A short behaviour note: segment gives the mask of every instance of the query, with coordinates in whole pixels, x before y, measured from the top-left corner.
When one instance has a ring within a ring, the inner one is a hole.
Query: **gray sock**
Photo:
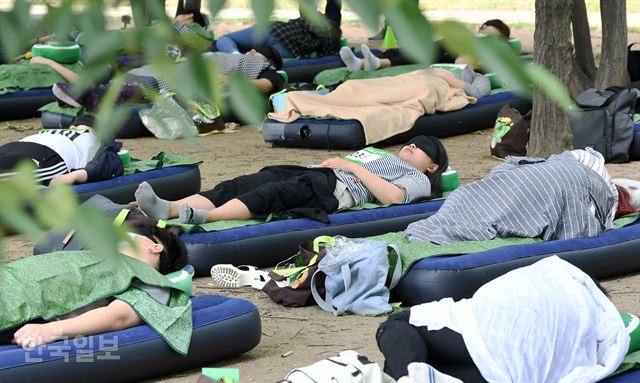
[[[202,224],[207,222],[207,216],[208,210],[192,208],[186,204],[182,204],[179,208],[179,219],[180,223],[193,224]]]
[[[141,210],[149,216],[155,219],[161,219],[165,220],[169,218],[170,206],[170,202],[160,198],[156,195],[151,186],[146,182],[142,182],[135,192],[135,198],[138,204],[139,209]]]
[[[345,46],[340,49],[339,54],[344,64],[345,64],[349,71],[353,72],[361,70],[361,64],[362,60],[355,56],[355,55],[350,48]]]
[[[375,56],[370,50],[366,44],[361,44],[361,50],[363,55],[364,63],[364,70],[366,71],[377,70],[380,66],[380,59]]]

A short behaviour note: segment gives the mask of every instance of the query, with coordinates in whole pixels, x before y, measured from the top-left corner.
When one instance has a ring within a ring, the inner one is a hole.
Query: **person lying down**
[[[179,218],[182,223],[198,224],[207,222],[255,218],[263,218],[272,213],[288,213],[295,216],[304,216],[329,222],[326,214],[371,202],[378,202],[382,204],[403,204],[440,194],[440,177],[448,166],[447,151],[438,139],[428,136],[418,136],[403,146],[397,156],[385,151],[373,148],[365,148],[343,158],[337,157],[327,159],[318,166],[307,167],[287,165],[265,167],[258,172],[222,182],[211,190],[175,201],[169,201],[158,198],[148,183],[141,183],[135,193],[136,202],[139,208],[151,217],[158,219]]]
[[[404,232],[410,241],[430,241],[437,244],[447,244],[455,242],[488,240],[498,237],[541,237],[544,241],[595,236],[612,227],[612,222],[615,217],[633,212],[640,208],[640,193],[622,182],[614,183],[604,165],[604,157],[598,152],[589,147],[585,150],[574,150],[551,156],[547,159],[524,157],[509,157],[505,163],[494,168],[489,176],[461,187],[452,192],[437,213],[427,218],[410,224]]]
[[[91,250],[79,251],[63,251],[28,257],[5,264],[0,265],[0,321],[0,344],[14,343],[24,348],[31,348],[50,342],[129,328],[145,322],[162,334],[172,348],[185,355],[190,341],[191,306],[189,297],[179,290],[163,275],[182,269],[187,263],[186,247],[175,233],[145,221],[129,222],[134,231],[129,234],[135,246],[127,242],[120,243],[118,256],[106,260]],[[176,327],[188,328],[189,334],[168,330],[168,320],[174,320]]]

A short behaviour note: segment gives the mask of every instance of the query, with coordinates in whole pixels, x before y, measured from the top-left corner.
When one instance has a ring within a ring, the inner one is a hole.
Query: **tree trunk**
[[[572,1],[562,0],[535,0],[535,23],[534,42],[535,62],[545,67],[558,77],[563,84],[569,84],[573,66],[573,51],[571,43],[570,17],[572,5]],[[561,152],[571,147],[571,131],[567,114],[536,88],[534,91],[532,120],[528,150],[529,155],[545,157],[552,154]]]
[[[573,0],[572,17],[572,21],[573,41],[575,48],[576,59],[579,66],[587,77],[591,82],[595,81],[596,73],[597,69],[595,65],[590,33],[590,29],[584,0]]]
[[[600,0],[603,36],[600,65],[596,76],[595,87],[600,89],[604,89],[610,86],[623,86],[629,82],[627,70],[627,39],[626,0]]]

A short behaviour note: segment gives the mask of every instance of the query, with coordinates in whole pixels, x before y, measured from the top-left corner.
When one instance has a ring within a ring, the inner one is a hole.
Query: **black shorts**
[[[31,160],[36,166],[34,173],[37,181],[47,183],[56,175],[68,173],[67,165],[58,153],[46,146],[40,144],[28,142],[12,142],[0,146],[0,180],[5,177],[12,175],[12,171],[19,162],[26,160]]]

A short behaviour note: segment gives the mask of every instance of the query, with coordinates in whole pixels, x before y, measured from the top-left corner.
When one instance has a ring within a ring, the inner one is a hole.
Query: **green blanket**
[[[124,175],[128,175],[140,172],[142,172],[170,166],[191,165],[195,165],[199,164],[186,157],[169,152],[161,152],[149,160],[143,160],[133,161],[124,167]]]
[[[41,64],[31,64],[26,62],[18,64],[8,64],[0,65],[0,95],[31,89],[42,88],[49,88],[56,83],[67,82],[64,78],[49,66]],[[80,63],[69,65],[64,65],[69,69],[77,73],[81,67]]]
[[[404,232],[394,232],[366,238],[377,240],[383,240],[388,243],[397,245],[399,249],[402,263],[402,275],[404,276],[415,262],[428,257],[450,255],[458,255],[484,251],[494,249],[505,246],[519,245],[540,242],[543,240],[539,238],[526,238],[522,237],[502,238],[495,238],[490,240],[480,241],[466,241],[453,243],[445,245],[439,245],[429,242],[410,242],[406,237]],[[616,219],[613,224],[615,228],[620,228],[628,225],[634,222],[640,217],[640,213],[634,213]],[[390,264],[395,264],[394,259],[391,259]],[[396,256],[392,254],[392,258]]]
[[[626,355],[621,364],[610,376],[616,375],[632,369],[640,369],[640,351],[637,351]]]
[[[119,254],[108,259],[101,257],[90,251],[64,251],[29,257],[0,266],[0,331],[15,327],[37,318],[48,320],[72,312],[89,304],[108,297],[114,296],[130,304],[143,320],[159,333],[174,350],[184,355],[188,352],[192,329],[191,301],[187,296],[165,277],[141,261]],[[171,299],[168,305],[160,304],[143,291],[131,286],[133,278],[139,279],[147,285],[171,288]]]

